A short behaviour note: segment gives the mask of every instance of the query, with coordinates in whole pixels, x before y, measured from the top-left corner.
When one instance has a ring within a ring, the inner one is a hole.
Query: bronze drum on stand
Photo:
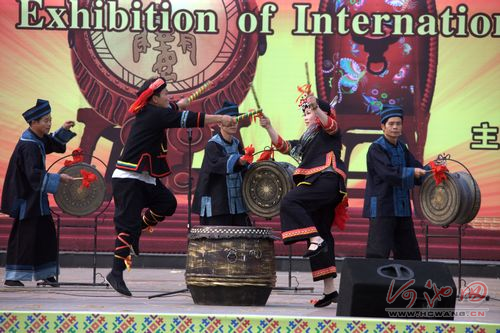
[[[479,187],[477,183],[469,173],[461,171],[462,172],[447,173],[448,178],[437,186],[433,177],[428,176],[424,181],[420,193],[420,202],[423,214],[430,223],[444,227],[454,223],[462,225],[470,222],[474,219],[480,209],[481,199],[481,195]]]
[[[185,278],[187,287],[190,291],[195,304],[214,305],[264,306],[268,298],[276,282],[276,274],[274,248],[274,238],[271,228],[212,226],[192,227],[188,236],[188,251]]]
[[[295,167],[287,162],[264,161],[253,163],[244,178],[242,188],[244,202],[249,210],[256,215],[266,218],[271,218],[279,214],[280,204],[285,194],[295,186],[292,177]]]
[[[57,191],[54,195],[55,201],[58,207],[65,213],[74,216],[84,216],[89,215],[100,208],[105,198],[106,186],[104,179],[100,172],[92,165],[85,163],[77,163],[72,165],[63,167],[59,172],[61,174],[67,174],[76,178],[82,177],[82,170],[95,176],[95,179],[87,187],[82,185],[82,180],[77,180],[67,183],[61,183]]]

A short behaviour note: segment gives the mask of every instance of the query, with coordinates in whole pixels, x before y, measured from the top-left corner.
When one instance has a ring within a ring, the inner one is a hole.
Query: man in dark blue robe
[[[416,160],[406,146],[398,139],[402,135],[403,117],[403,111],[400,107],[391,105],[384,105],[381,114],[381,125],[384,135],[370,145],[367,155],[367,179],[363,211],[363,216],[369,218],[370,222],[366,253],[367,258],[388,258],[392,250],[394,259],[413,260],[421,260],[421,256],[413,225],[410,198],[410,190],[416,185],[421,185],[422,179],[426,172],[420,162]]]
[[[56,193],[60,183],[74,180],[70,175],[47,173],[45,163],[46,154],[54,152],[65,153],[66,143],[77,134],[68,130],[75,125],[74,121],[66,121],[60,129],[53,133],[49,134],[51,126],[51,109],[48,101],[39,99],[34,107],[23,113],[23,116],[30,126],[22,135],[11,157],[8,168],[2,193],[2,200],[1,211],[14,219],[13,225],[8,242],[5,275],[5,286],[24,286],[21,281],[42,280],[52,283],[56,282],[54,277],[59,270],[56,264],[57,250],[56,233],[53,220],[49,208],[48,193]]]

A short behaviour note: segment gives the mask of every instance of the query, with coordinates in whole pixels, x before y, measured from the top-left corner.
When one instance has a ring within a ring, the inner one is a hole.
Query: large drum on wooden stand
[[[264,306],[276,281],[276,276],[274,248],[274,238],[271,228],[210,226],[202,227],[193,227],[188,236],[189,242],[185,277],[187,286],[190,291],[195,304],[214,305]]]

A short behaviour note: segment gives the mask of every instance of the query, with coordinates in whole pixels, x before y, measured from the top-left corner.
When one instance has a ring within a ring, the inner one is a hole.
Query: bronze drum
[[[463,224],[471,222],[476,216],[480,208],[481,200],[481,194],[478,184],[468,172],[457,172],[455,173],[447,173],[448,178],[440,184],[436,186],[434,178],[430,176],[425,179],[420,190],[420,202],[423,214],[430,223],[440,226],[447,226],[452,223]]]
[[[270,228],[213,226],[201,226],[192,228],[188,236],[188,251],[185,278],[187,287],[190,291],[195,304],[210,305],[255,306],[261,306],[265,305],[273,287],[275,286],[276,278],[274,247],[274,237]]]
[[[253,164],[244,177],[242,188],[244,202],[249,210],[256,215],[266,218],[271,218],[279,214],[280,204],[285,194],[295,186],[292,177],[295,167],[287,162],[263,161]]]
[[[89,187],[82,186],[82,180],[77,180],[67,183],[61,183],[57,191],[54,195],[55,201],[57,205],[64,213],[75,216],[83,216],[91,214],[101,207],[104,200],[106,188],[105,182],[103,177],[95,167],[86,163],[78,163],[62,168],[59,172],[60,174],[64,173],[76,178],[82,177],[81,170],[94,174],[97,178],[87,186]]]

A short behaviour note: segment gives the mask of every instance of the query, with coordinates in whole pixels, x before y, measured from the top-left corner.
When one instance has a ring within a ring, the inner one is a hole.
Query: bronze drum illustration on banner
[[[476,216],[479,211],[481,203],[481,195],[479,187],[472,175],[467,172],[462,171],[453,173],[447,173],[447,179],[438,185],[436,185],[434,178],[429,176],[424,181],[419,196],[423,215],[432,224],[445,227],[453,223],[462,225],[471,222]]]
[[[280,204],[286,193],[292,189],[295,185],[292,177],[295,170],[294,166],[286,162],[264,161],[253,163],[245,175],[242,186],[243,198],[248,209],[255,215],[266,218],[271,218],[279,214]]]
[[[212,305],[253,306],[261,306],[265,305],[273,287],[276,283],[276,273],[274,253],[274,238],[271,228],[208,226],[202,227],[193,227],[188,236],[188,250],[185,277],[187,286],[190,291],[195,304]]]
[[[422,161],[427,132],[430,105],[432,100],[436,77],[438,49],[438,38],[425,36],[392,36],[394,27],[387,23],[384,36],[375,36],[368,34],[363,36],[352,33],[343,36],[339,34],[324,34],[316,37],[315,72],[318,97],[332,102],[337,96],[336,112],[339,125],[343,132],[343,142],[346,148],[345,163],[349,166],[351,155],[357,145],[373,141],[381,135],[375,134],[372,130],[380,130],[380,119],[376,114],[381,110],[382,104],[398,104],[404,109],[404,140],[417,159]],[[375,13],[389,13],[408,14],[415,18],[425,14],[436,15],[435,0],[412,0],[390,1],[386,0],[354,1],[338,1],[320,0],[319,12],[337,13],[345,7],[350,17],[361,12],[369,16]],[[363,179],[367,175],[363,172],[349,172],[349,179]],[[362,197],[363,190],[353,189],[348,194],[353,197]],[[348,18],[346,26],[351,26]]]
[[[255,73],[258,56],[265,53],[265,38],[256,33],[248,34],[241,33],[237,25],[237,19],[242,12],[253,12],[257,10],[256,1],[219,0],[213,1],[190,1],[170,0],[170,11],[174,13],[181,9],[191,12],[211,10],[216,14],[218,34],[167,32],[147,32],[81,30],[70,31],[68,37],[75,77],[83,94],[91,107],[78,109],[77,120],[85,124],[80,147],[92,155],[101,136],[114,143],[108,165],[115,164],[130,130],[132,116],[127,111],[138,89],[148,78],[160,75],[168,80],[167,88],[173,100],[189,96],[209,80],[213,85],[197,99],[193,101],[189,109],[193,111],[214,113],[226,99],[240,104],[248,92]],[[175,193],[186,193],[188,182],[188,141],[185,129],[169,129],[167,135],[170,142],[168,156],[173,175],[165,181]],[[211,134],[209,129],[192,129],[192,154],[203,149]],[[95,1],[85,0],[79,2],[79,7],[91,9]],[[131,2],[122,0],[118,2],[121,8],[130,9]],[[106,181],[110,179],[113,168],[109,168],[105,176]],[[144,8],[153,1],[143,1]],[[197,173],[194,169],[193,178],[197,179]]]
[[[67,183],[61,183],[57,191],[54,196],[56,204],[64,213],[75,216],[85,216],[91,214],[100,208],[104,200],[106,187],[104,179],[100,172],[93,166],[86,163],[77,163],[60,169],[59,174],[67,174],[75,178],[81,178]],[[92,175],[92,180],[86,183],[81,174]]]

